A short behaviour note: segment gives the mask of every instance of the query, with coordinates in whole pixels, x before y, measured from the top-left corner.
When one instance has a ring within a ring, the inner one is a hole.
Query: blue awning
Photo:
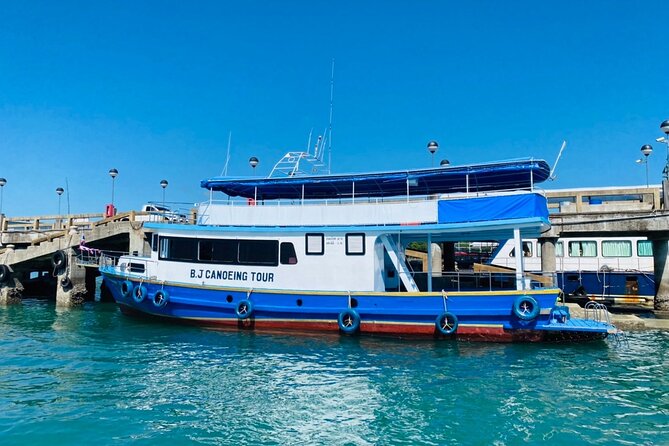
[[[454,166],[404,171],[356,174],[288,177],[280,178],[234,178],[216,177],[201,181],[201,187],[229,195],[261,200],[268,199],[323,199],[361,197],[385,197],[407,195],[424,195],[448,193],[527,189],[533,184],[543,182],[549,177],[550,169],[547,163],[542,160],[527,159],[463,166]]]

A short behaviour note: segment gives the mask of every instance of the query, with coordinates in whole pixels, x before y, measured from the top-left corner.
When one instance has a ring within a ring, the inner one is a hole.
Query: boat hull
[[[225,329],[275,331],[349,333],[399,337],[454,338],[461,340],[500,342],[525,342],[604,339],[613,327],[607,324],[591,321],[581,326],[575,326],[569,321],[559,324],[552,312],[559,290],[500,291],[449,293],[340,293],[253,290],[154,282],[114,275],[103,272],[104,282],[124,314],[163,319],[169,321]],[[520,296],[532,297],[541,309],[532,320],[521,319],[514,310],[514,304]],[[451,333],[439,329],[438,319],[446,312],[457,317],[457,328]],[[342,325],[341,317],[353,309],[358,325],[351,330]],[[167,302],[156,302],[156,295],[166,296]],[[240,306],[247,303],[251,307],[240,314]],[[135,297],[137,289],[142,289],[141,299]]]
[[[654,274],[638,271],[574,271],[574,272],[557,273],[558,287],[562,289],[568,301],[583,305],[590,301],[600,302],[610,307],[623,307],[628,306],[638,308],[653,308],[655,289]]]

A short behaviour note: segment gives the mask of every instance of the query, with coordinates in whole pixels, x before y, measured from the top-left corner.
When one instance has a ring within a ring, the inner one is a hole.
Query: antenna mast
[[[567,142],[568,141],[564,140],[561,147],[559,152],[552,169],[551,170],[549,174],[549,178],[550,180],[554,180],[557,178],[554,174],[558,163],[566,146]]]
[[[231,137],[231,130],[229,133],[228,144],[227,149],[226,160],[222,174],[223,176],[227,176],[228,166],[230,158]]]
[[[333,106],[334,79],[334,71],[335,61],[333,57],[332,62],[331,70],[330,97],[329,124],[328,147],[328,164],[327,162],[328,169],[328,173],[331,173],[331,157],[332,135]]]

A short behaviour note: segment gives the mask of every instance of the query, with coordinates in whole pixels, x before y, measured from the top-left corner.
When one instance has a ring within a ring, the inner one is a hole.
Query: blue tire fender
[[[165,306],[169,301],[169,295],[168,291],[164,290],[158,290],[154,295],[152,301],[154,305],[158,308],[161,308]]]
[[[534,320],[539,315],[540,311],[540,307],[536,299],[527,295],[523,295],[516,298],[513,305],[513,312],[519,319],[527,321]]]
[[[121,287],[121,293],[123,297],[129,297],[132,293],[134,287],[131,281],[127,280],[126,280],[122,282]]]
[[[446,311],[442,313],[437,317],[435,321],[436,327],[441,334],[446,335],[450,335],[456,333],[459,324],[457,316],[455,314]]]
[[[133,298],[136,303],[140,303],[146,298],[147,294],[147,291],[145,286],[137,284],[133,290]]]
[[[240,301],[237,305],[235,309],[236,316],[240,319],[247,319],[252,315],[253,311],[253,303],[249,300],[245,299]]]
[[[347,309],[339,314],[338,319],[338,324],[339,328],[343,333],[350,334],[354,333],[359,330],[360,326],[361,319],[357,311],[353,309]]]

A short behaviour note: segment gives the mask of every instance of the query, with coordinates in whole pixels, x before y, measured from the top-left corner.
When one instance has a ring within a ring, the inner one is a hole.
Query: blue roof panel
[[[527,159],[484,164],[389,172],[336,175],[308,176],[301,176],[278,178],[237,178],[216,177],[201,181],[202,188],[223,192],[230,196],[262,199],[322,199],[360,197],[385,197],[407,195],[424,195],[449,193],[523,189],[544,181],[549,177],[550,169],[547,163],[542,160]]]

